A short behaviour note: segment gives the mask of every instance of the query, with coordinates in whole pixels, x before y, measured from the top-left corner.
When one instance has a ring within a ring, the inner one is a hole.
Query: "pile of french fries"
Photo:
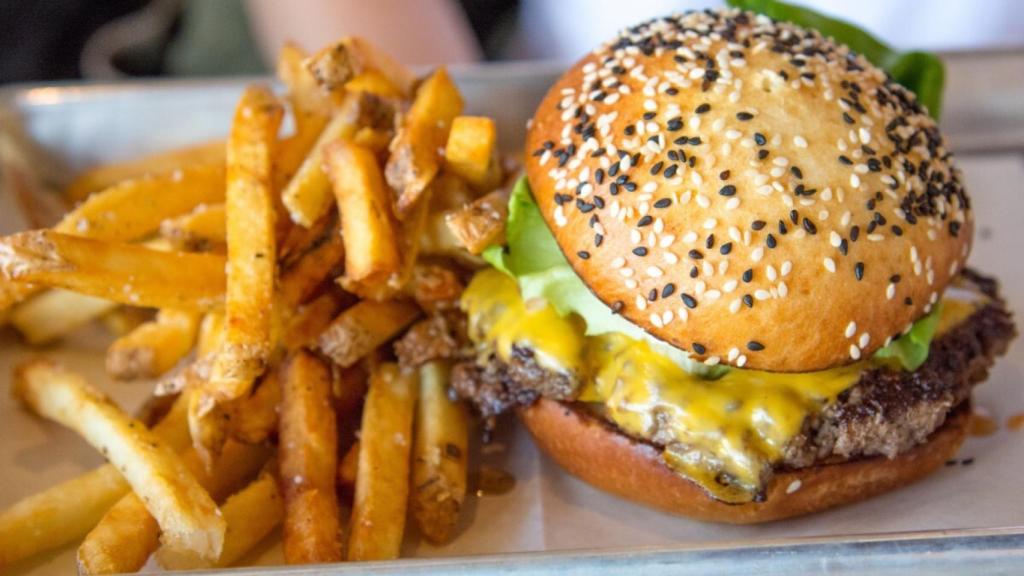
[[[499,158],[495,120],[463,115],[464,99],[443,67],[419,79],[364,40],[349,37],[310,56],[291,44],[280,55],[278,74],[287,92],[282,98],[263,85],[246,88],[237,105],[227,139],[89,171],[65,191],[70,209],[56,226],[0,237],[0,316],[32,345],[52,342],[91,322],[100,321],[117,336],[106,355],[106,372],[115,380],[156,381],[153,395],[136,415],[126,414],[93,383],[47,359],[30,359],[15,369],[13,394],[28,411],[74,430],[109,462],[0,511],[0,567],[76,542],[80,574],[133,573],[152,558],[167,569],[233,566],[280,525],[284,557],[289,564],[398,558],[409,513],[422,537],[439,544],[456,536],[467,488],[469,415],[448,393],[449,366],[459,350],[457,300],[482,248],[500,241],[511,168]],[[281,129],[289,114],[294,130]]]

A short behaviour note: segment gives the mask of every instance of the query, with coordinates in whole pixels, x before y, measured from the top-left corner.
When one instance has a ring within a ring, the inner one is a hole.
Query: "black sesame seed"
[[[653,302],[657,300],[658,294],[657,290],[656,288],[652,288],[649,292],[647,297],[648,301]]]
[[[798,224],[799,220],[799,214],[797,210],[794,209],[790,211],[789,215],[790,219],[793,224]]]
[[[719,190],[719,194],[727,197],[735,195],[736,191],[736,187],[730,184],[724,186]]]
[[[890,276],[889,280],[890,282],[895,284],[900,282],[901,280],[901,275],[897,274],[893,274],[895,275]]]
[[[696,308],[697,302],[693,297],[685,293],[681,293],[681,298],[684,303],[687,307],[691,309]]]
[[[662,169],[664,165],[664,161],[659,161],[651,166],[650,171],[650,175],[657,175]]]
[[[749,294],[747,294],[742,297],[743,304],[744,303],[748,308],[752,308],[754,304],[754,302],[753,297]]]
[[[668,121],[667,125],[667,129],[674,132],[680,130],[683,126],[682,119],[677,117],[672,119]]]
[[[767,142],[767,140],[763,134],[758,132],[754,134],[754,139],[755,143],[759,146],[764,146]]]
[[[618,174],[620,167],[619,162],[615,162],[609,167],[608,172],[608,176],[614,177]]]
[[[699,343],[695,342],[692,345],[693,350],[698,354],[705,354],[706,350],[705,346]]]
[[[785,235],[788,233],[788,229],[785,222],[783,220],[779,220],[778,223],[778,230],[780,235]]]
[[[672,283],[667,283],[663,288],[661,294],[661,298],[666,298],[670,296],[675,292],[676,286]]]
[[[709,112],[711,109],[711,105],[707,103],[703,103],[696,108],[695,111],[698,114],[703,114]]]
[[[809,219],[805,217],[802,222],[802,226],[808,233],[813,235],[817,233],[817,229],[813,222]]]
[[[754,220],[751,224],[751,228],[756,231],[762,230],[766,226],[766,222],[762,220]]]
[[[720,180],[727,180],[729,179],[731,174],[729,170],[725,170],[721,172],[720,172],[719,176]]]
[[[850,231],[850,241],[855,242],[858,240],[860,232],[860,228],[858,225],[854,225]]]
[[[896,225],[891,225],[891,229],[894,235],[898,236],[902,236],[903,234],[903,230],[900,226]]]
[[[637,184],[634,182],[628,182],[623,186],[627,191],[631,192],[635,191],[637,188]]]
[[[576,253],[578,257],[584,260],[586,260],[590,258],[590,253],[586,251],[580,251]]]
[[[776,248],[777,244],[777,242],[774,236],[770,233],[768,233],[766,239],[766,244],[768,248],[772,249]]]
[[[790,171],[793,176],[799,179],[803,179],[803,174],[800,168],[799,168],[795,166],[791,166]]]
[[[840,252],[845,257],[848,253],[848,243],[846,239],[845,238],[841,240],[841,241],[838,248]]]
[[[719,251],[722,255],[726,255],[730,253],[732,248],[732,243],[730,242],[731,243],[726,243],[721,246]]]
[[[707,249],[711,249],[714,247],[715,243],[715,239],[714,234],[710,234],[707,238],[705,242],[705,245]]]
[[[643,114],[643,119],[646,120],[652,120],[656,117],[656,113],[654,112],[647,112]]]
[[[661,209],[669,207],[673,201],[669,198],[661,198],[654,203],[654,207]]]
[[[667,178],[673,178],[676,174],[678,169],[678,165],[673,164],[666,168],[663,174]]]
[[[844,155],[840,155],[838,158],[839,162],[845,165],[852,165],[853,163],[851,159]]]
[[[637,222],[637,227],[644,227],[649,225],[653,222],[653,218],[649,215],[645,215]]]
[[[609,193],[611,196],[615,196],[619,194],[619,186],[617,183],[613,182],[609,185],[608,189]]]
[[[693,137],[689,138],[689,144],[692,145],[699,145],[702,143],[702,139],[698,136],[697,137]]]
[[[864,269],[865,267],[863,262],[859,262],[855,264],[854,270],[855,276],[858,281],[862,280],[864,275]]]
[[[688,253],[688,254],[690,258],[695,260],[699,260],[703,259],[703,255],[700,251],[695,249],[691,249]]]
[[[746,347],[748,350],[758,352],[756,351],[761,351],[765,349],[765,346],[761,343],[757,341],[752,340],[747,343]]]
[[[913,305],[913,300],[910,296],[904,298],[904,304],[909,306],[912,305]]]
[[[757,156],[759,160],[763,160],[767,158],[770,154],[769,150],[765,149],[761,149],[759,150],[758,151]]]
[[[604,178],[605,173],[603,169],[599,168],[594,173],[595,182],[599,185],[603,184]]]
[[[741,121],[749,121],[754,117],[752,113],[741,111],[736,114],[736,118]]]
[[[637,247],[632,250],[633,254],[637,256],[643,257],[647,255],[649,250],[645,247]]]
[[[621,300],[617,300],[619,301],[614,302],[612,306],[612,312],[617,313],[621,312],[625,305],[623,301]]]
[[[855,122],[854,120],[848,113],[844,112],[842,116],[843,120],[848,124],[854,124]]]
[[[602,245],[604,237],[602,234],[595,234],[594,239],[594,243],[595,247],[599,247]]]
[[[753,277],[753,271],[752,269],[748,269],[743,272],[742,276],[742,280],[746,283],[750,283],[752,281]]]

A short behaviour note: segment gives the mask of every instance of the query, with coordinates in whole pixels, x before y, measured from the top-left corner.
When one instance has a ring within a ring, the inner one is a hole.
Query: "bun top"
[[[533,118],[527,137],[527,171],[535,199],[572,267],[600,299],[643,329],[705,361],[775,371],[807,371],[828,368],[866,357],[906,330],[933,306],[969,254],[974,220],[960,175],[933,120],[911,94],[862,57],[813,31],[741,11],[704,11],[657,19],[628,29],[578,62],[551,88]]]

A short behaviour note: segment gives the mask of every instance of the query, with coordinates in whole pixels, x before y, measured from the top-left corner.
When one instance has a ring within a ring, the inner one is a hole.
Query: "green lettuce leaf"
[[[483,252],[482,257],[495,268],[515,278],[525,299],[544,298],[560,315],[576,314],[585,321],[587,336],[609,333],[620,333],[638,340],[645,340],[658,351],[669,356],[687,371],[709,378],[717,378],[729,370],[722,365],[711,367],[690,359],[686,353],[650,336],[636,325],[613,312],[609,307],[594,295],[571,267],[543,218],[535,202],[525,175],[515,184],[509,202],[509,214],[506,225],[507,246],[492,245]]]
[[[944,67],[940,59],[932,53],[916,51],[902,53],[894,50],[868,33],[849,23],[826,16],[813,10],[774,0],[727,0],[728,4],[733,7],[765,15],[775,20],[791,22],[800,26],[813,29],[849,47],[889,73],[896,82],[915,93],[919,102],[925,106],[934,118],[939,119],[941,110],[944,80]]]
[[[917,370],[928,358],[930,345],[935,335],[939,322],[941,311],[941,302],[927,315],[915,322],[910,331],[875,353],[875,358],[896,359],[907,372]]]

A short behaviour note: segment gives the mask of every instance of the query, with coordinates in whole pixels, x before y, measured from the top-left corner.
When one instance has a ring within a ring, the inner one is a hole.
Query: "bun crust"
[[[961,408],[951,413],[944,425],[934,432],[927,442],[891,460],[877,457],[777,472],[768,485],[764,502],[735,505],[723,503],[710,497],[696,484],[677,474],[664,464],[657,449],[651,445],[635,441],[581,410],[553,400],[541,399],[528,407],[519,409],[518,414],[542,450],[573,475],[606,492],[675,514],[700,520],[737,524],[752,524],[789,518],[863,500],[917,481],[940,467],[957,452],[967,434],[969,411]]]
[[[818,33],[735,10],[663,18],[632,28],[579,61],[550,90],[533,118],[527,139],[527,174],[540,209],[571,265],[598,297],[644,330],[706,361],[774,371],[806,371],[828,368],[868,356],[927,312],[969,255],[973,224],[968,199],[936,124],[905,89],[887,80],[884,72]]]

